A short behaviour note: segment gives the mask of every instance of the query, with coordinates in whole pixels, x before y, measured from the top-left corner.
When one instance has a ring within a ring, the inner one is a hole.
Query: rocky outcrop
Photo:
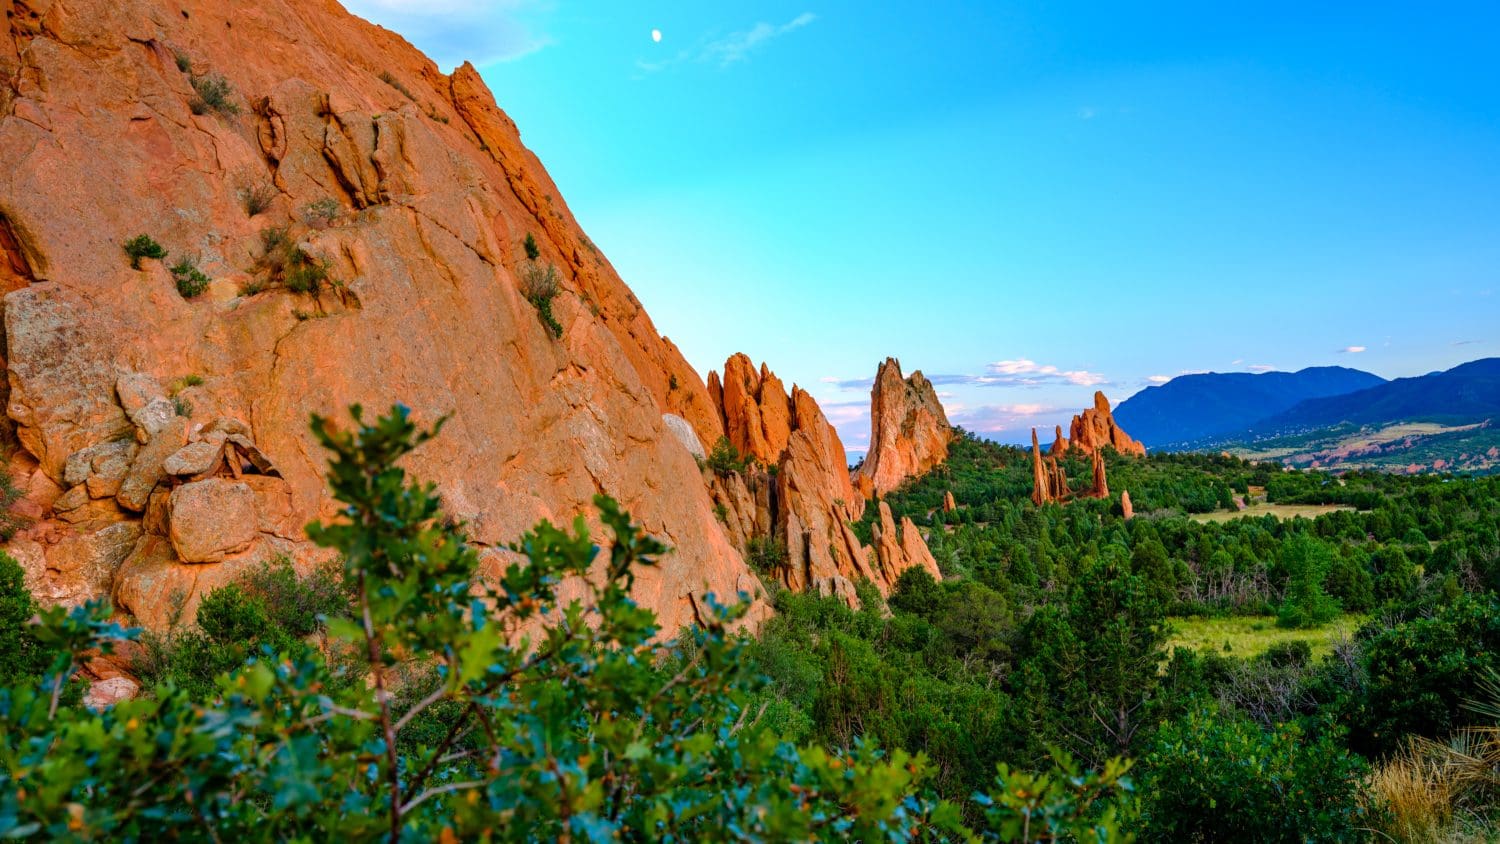
[[[1132,501],[1128,490],[1122,491],[1120,501],[1123,518],[1128,521],[1134,518],[1134,510]]]
[[[875,560],[882,581],[893,585],[905,570],[914,566],[925,568],[936,580],[941,580],[942,576],[933,557],[914,524],[909,517],[902,517],[898,528],[888,504],[883,500],[878,503],[879,519],[871,526]]]
[[[775,465],[786,450],[792,430],[792,405],[784,385],[763,363],[758,372],[749,357],[742,353],[737,353],[726,360],[722,382],[716,372],[710,372],[709,391],[718,408],[727,440],[742,454],[768,465]]]
[[[957,508],[955,499],[951,490],[946,490],[944,496],[942,507],[942,512],[947,513],[954,512]]]
[[[1061,425],[1055,426],[1055,438],[1049,449],[1049,455],[1054,457],[1063,455],[1067,451],[1069,444],[1068,440],[1063,434]]]
[[[721,420],[727,438],[750,463],[745,471],[716,474],[706,469],[712,495],[736,544],[748,550],[752,542],[771,542],[782,558],[772,576],[791,589],[812,589],[854,600],[853,584],[865,577],[887,592],[901,572],[913,565],[928,565],[932,558],[918,530],[906,519],[900,527],[876,525],[878,538],[874,552],[863,546],[850,525],[862,517],[866,500],[855,491],[842,442],[812,396],[794,384],[788,396],[782,382],[763,364],[757,369],[748,357],[737,353],[726,362],[724,378],[710,372],[709,393],[721,407]]]
[[[870,448],[857,474],[869,482],[860,484],[862,490],[869,490],[866,498],[888,493],[896,489],[906,480],[924,474],[945,459],[954,434],[932,384],[917,370],[908,378],[903,378],[899,362],[894,358],[888,358],[880,365],[871,393],[871,431]]]
[[[1134,440],[1115,422],[1108,399],[1101,391],[1095,391],[1094,406],[1073,417],[1069,435],[1065,440],[1061,435],[1061,428],[1058,429],[1058,438],[1053,447],[1052,454],[1058,455],[1074,450],[1090,455],[1107,445],[1121,454],[1145,457],[1146,451],[1144,445]]]
[[[1063,503],[1076,498],[1109,498],[1106,467],[1102,450],[1096,449],[1090,452],[1092,486],[1078,493],[1071,489],[1059,456],[1042,455],[1036,430],[1032,429],[1033,502],[1039,506],[1048,503]]]
[[[318,559],[301,526],[336,513],[323,482],[326,456],[306,427],[313,411],[338,419],[356,401],[373,413],[403,401],[421,423],[450,415],[442,436],[407,459],[409,473],[435,483],[478,545],[497,549],[542,517],[561,522],[591,511],[594,494],[609,494],[676,551],[637,577],[635,595],[670,631],[691,620],[700,595],[753,591],[756,582],[718,519],[679,418],[705,449],[724,435],[723,418],[703,383],[582,231],[557,189],[470,65],[446,75],[405,41],[326,2],[245,4],[204,0],[185,10],[153,0],[80,0],[20,6],[0,55],[0,257],[7,414],[20,444],[10,468],[27,497],[16,506],[35,521],[8,544],[43,600],[74,601],[105,594],[147,626],[160,627],[246,567],[284,553],[304,567]],[[563,332],[554,337],[519,289],[528,232],[560,281],[551,309]],[[195,103],[194,77],[221,74],[232,90],[223,109]],[[203,294],[185,299],[167,267],[189,258],[209,280]],[[171,253],[133,268],[120,245],[144,233]],[[279,260],[324,277],[313,290],[291,290]]]

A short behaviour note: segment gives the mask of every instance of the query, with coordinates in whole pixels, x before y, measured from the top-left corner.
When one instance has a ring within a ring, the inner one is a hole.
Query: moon
[[[651,39],[656,43],[660,43],[662,39],[662,32],[658,29],[653,29],[651,32]]]

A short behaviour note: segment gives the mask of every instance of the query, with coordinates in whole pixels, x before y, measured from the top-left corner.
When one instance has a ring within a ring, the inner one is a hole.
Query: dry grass
[[[1500,825],[1496,810],[1500,792],[1500,725],[1463,728],[1442,742],[1419,737],[1411,739],[1403,750],[1379,765],[1370,778],[1367,789],[1371,800],[1386,811],[1383,833],[1394,840],[1414,842],[1475,842],[1500,840]],[[1468,702],[1465,707],[1491,721],[1500,720],[1500,677],[1492,672],[1480,680],[1485,699]]]
[[[1376,803],[1385,808],[1389,815],[1383,831],[1396,840],[1410,842],[1439,842],[1445,840],[1444,833],[1452,825],[1453,803],[1452,786],[1443,775],[1442,766],[1411,748],[1376,768],[1369,782],[1369,790]]]

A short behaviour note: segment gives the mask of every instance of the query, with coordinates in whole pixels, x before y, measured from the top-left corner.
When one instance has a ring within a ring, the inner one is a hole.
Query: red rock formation
[[[1128,491],[1122,491],[1121,498],[1121,504],[1123,517],[1126,521],[1132,519],[1134,515],[1133,505]]]
[[[1093,408],[1087,409],[1073,418],[1070,428],[1070,436],[1062,441],[1059,427],[1059,440],[1062,445],[1062,452],[1054,451],[1055,454],[1075,449],[1089,455],[1108,444],[1121,454],[1145,456],[1145,446],[1131,438],[1117,424],[1113,418],[1110,403],[1102,392],[1096,391]]]
[[[950,513],[956,510],[957,506],[952,491],[949,490],[945,492],[942,508],[943,513]]]
[[[791,404],[783,384],[763,363],[758,373],[748,356],[738,353],[727,359],[721,387],[716,373],[710,373],[709,392],[720,412],[726,436],[740,453],[773,466],[786,450],[791,431]]]
[[[1057,424],[1056,429],[1055,438],[1049,450],[1049,455],[1055,457],[1063,455],[1068,450],[1069,442],[1063,435],[1061,426]]]
[[[1101,451],[1095,450],[1092,455],[1092,469],[1093,485],[1087,497],[1100,498],[1108,498],[1109,494],[1104,457]]]
[[[1075,495],[1072,491],[1058,457],[1042,456],[1036,431],[1032,429],[1033,494],[1032,501],[1039,506],[1046,503],[1062,503],[1075,498],[1109,498],[1105,459],[1101,450],[1095,449],[1091,454],[1092,485],[1088,490]]]
[[[438,485],[451,512],[468,523],[475,542],[497,548],[543,517],[566,522],[607,492],[676,551],[639,575],[635,594],[671,630],[692,619],[695,594],[730,596],[757,583],[717,519],[689,448],[663,416],[684,419],[703,447],[723,435],[723,422],[707,389],[580,228],[557,189],[470,65],[447,75],[400,38],[323,1],[252,8],[223,0],[194,0],[190,14],[160,0],[27,2],[0,43],[0,267],[9,416],[21,445],[12,464],[38,522],[8,543],[41,598],[69,602],[106,593],[147,626],[161,627],[179,596],[190,601],[274,553],[314,558],[300,525],[335,513],[323,479],[326,457],[306,427],[310,411],[340,418],[354,401],[373,411],[404,401],[422,423],[452,415],[440,439],[413,453],[405,468]],[[255,267],[271,227],[286,227],[297,249],[339,282],[315,295],[291,292]],[[183,298],[162,261],[146,260],[134,271],[120,244],[144,232],[170,250],[169,263],[193,255],[211,283],[197,298]],[[554,338],[520,290],[528,232],[561,282],[551,307],[564,332]],[[193,72],[226,76],[238,114],[194,113],[190,75],[178,69],[179,54]],[[240,196],[248,187],[264,190],[272,204],[252,217]],[[315,201],[339,209],[333,221],[310,224],[302,210]],[[228,448],[210,438],[214,426],[249,445]],[[235,528],[214,540],[214,520],[234,515]],[[185,473],[224,456],[209,480]],[[779,430],[774,409],[761,415],[761,433]]]
[[[883,500],[879,502],[879,521],[871,527],[876,561],[879,568],[880,579],[876,582],[894,585],[900,574],[910,567],[917,566],[927,569],[934,579],[941,580],[942,576],[937,564],[916,527],[909,517],[903,517],[898,528],[887,503]]]
[[[931,383],[917,370],[908,378],[902,378],[899,361],[888,357],[878,370],[871,394],[871,446],[857,474],[869,478],[872,495],[883,495],[897,489],[905,480],[924,474],[946,458],[954,434]]]
[[[866,500],[858,494],[847,467],[847,457],[836,431],[812,397],[795,384],[789,397],[778,378],[763,364],[757,371],[748,357],[737,353],[726,362],[724,379],[710,372],[709,393],[721,403],[722,423],[732,444],[761,464],[775,467],[774,479],[765,469],[753,464],[746,472],[708,478],[715,501],[723,508],[730,534],[739,546],[747,549],[753,540],[772,541],[785,550],[785,564],[774,574],[788,588],[816,590],[853,600],[853,582],[866,577],[886,592],[907,566],[928,565],[932,558],[919,532],[908,520],[882,529],[873,554],[860,543],[849,524],[862,516]]]

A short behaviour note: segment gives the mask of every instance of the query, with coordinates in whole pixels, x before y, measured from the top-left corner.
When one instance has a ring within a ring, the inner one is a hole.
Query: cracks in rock
[[[27,253],[34,251],[25,247],[29,241],[22,236],[18,236],[17,227],[4,212],[0,210],[0,294],[22,289],[38,281],[38,274],[34,268],[35,258]]]

